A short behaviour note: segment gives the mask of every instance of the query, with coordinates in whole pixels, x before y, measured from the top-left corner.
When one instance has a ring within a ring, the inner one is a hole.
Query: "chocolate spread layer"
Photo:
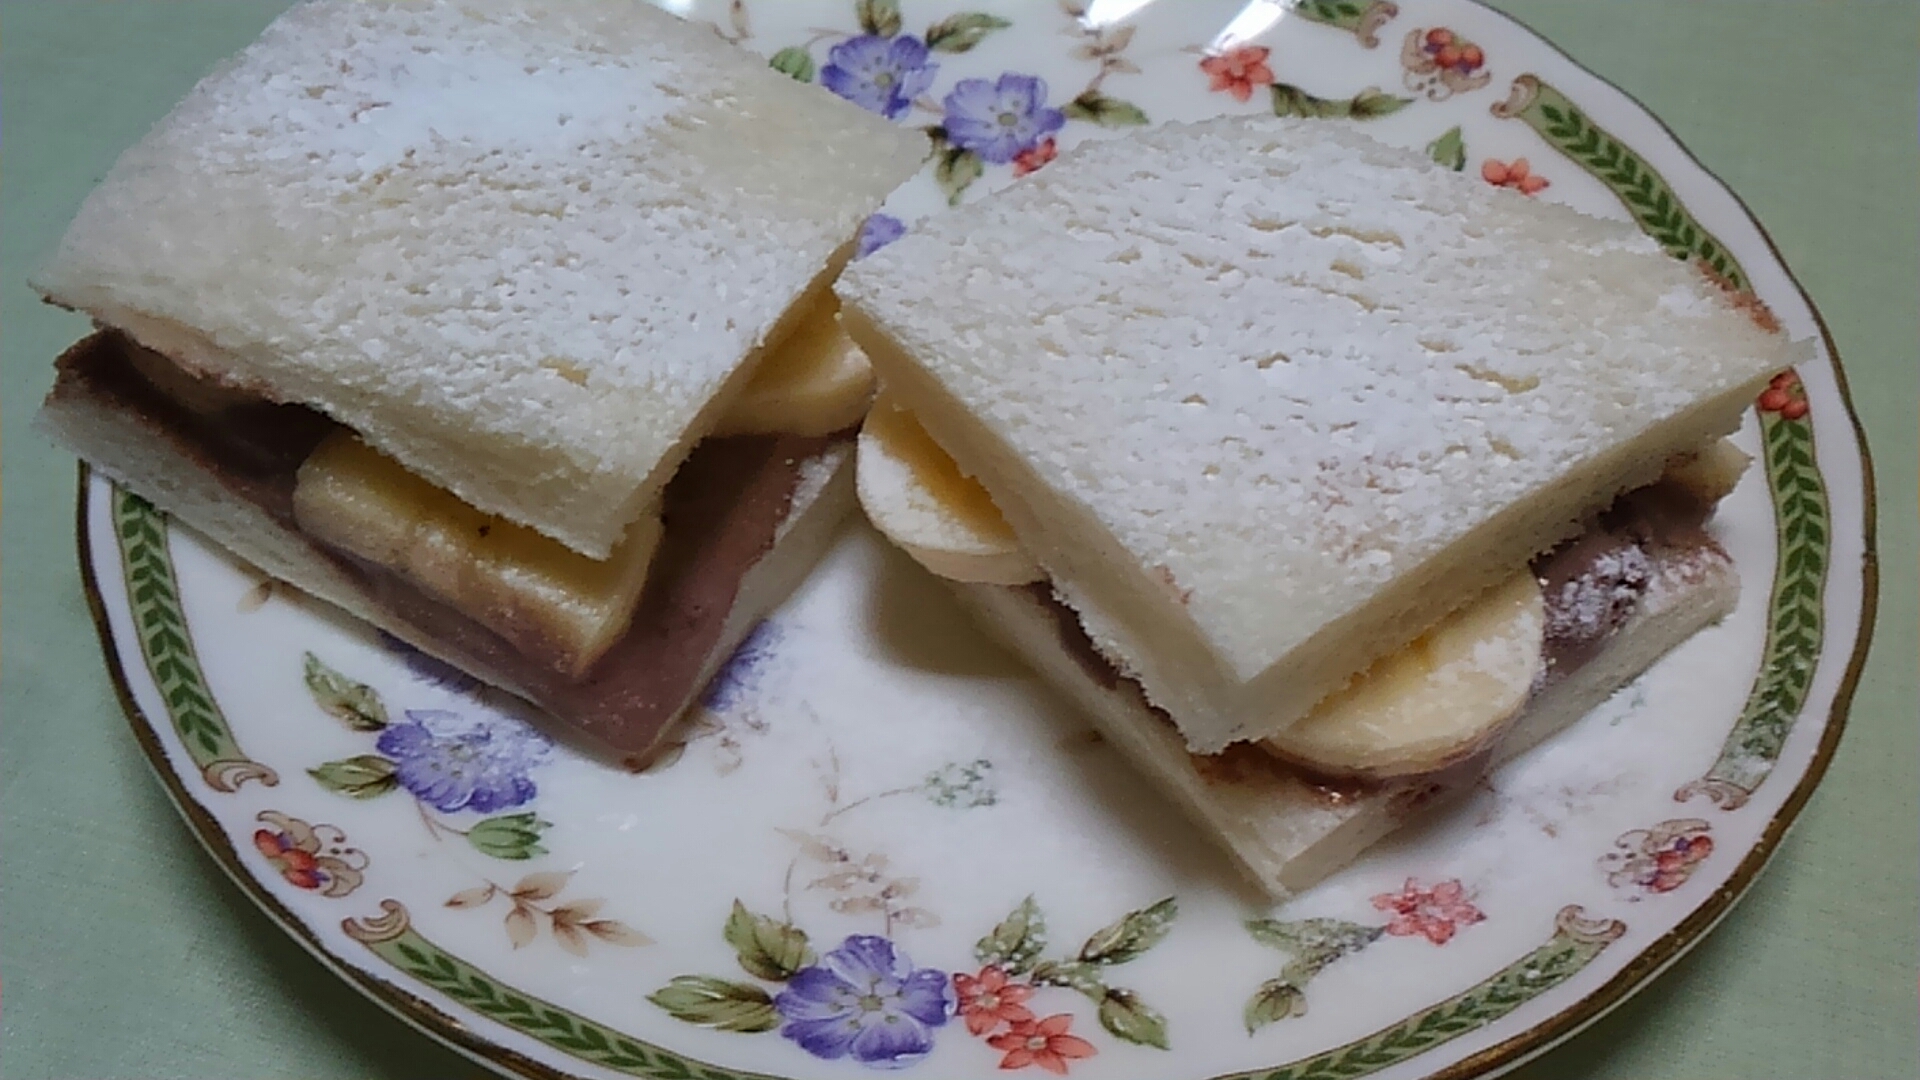
[[[1660,568],[1715,544],[1702,528],[1714,507],[1678,483],[1660,482],[1621,496],[1586,532],[1533,561],[1531,567],[1542,590],[1545,619],[1542,650],[1547,670],[1533,693],[1579,669],[1602,652],[1611,636],[1632,618]],[[1299,780],[1315,787],[1329,804],[1337,805],[1391,786],[1400,792],[1409,812],[1437,795],[1457,789],[1483,771],[1492,743],[1430,774],[1382,779],[1325,775],[1253,743],[1237,743],[1218,755],[1191,755],[1196,768],[1210,778],[1231,781],[1262,774]],[[1119,670],[1093,643],[1073,610],[1057,598],[1049,582],[1040,581],[1022,587],[1051,613],[1063,647],[1102,688],[1124,692],[1164,723],[1172,724],[1171,717],[1149,701],[1139,683]]]
[[[370,607],[383,613],[400,637],[432,644],[433,651],[458,666],[495,672],[517,693],[638,765],[656,748],[667,724],[698,693],[700,672],[718,642],[745,574],[770,550],[802,478],[802,463],[842,437],[740,436],[702,440],[662,494],[663,537],[628,631],[587,673],[577,678],[509,644],[505,639],[387,569],[311,541],[313,549],[343,569]],[[141,347],[119,333],[103,330],[70,349],[58,362],[54,398],[87,398],[109,406],[163,438],[204,468],[228,491],[298,533],[291,505],[297,467],[339,425],[306,407],[249,400],[203,414],[162,393],[136,370],[132,358]]]

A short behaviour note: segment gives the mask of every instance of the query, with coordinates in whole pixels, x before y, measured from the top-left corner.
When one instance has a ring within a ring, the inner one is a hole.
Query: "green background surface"
[[[0,1070],[6,1077],[475,1077],[481,1071],[408,1029],[333,978],[249,904],[188,836],[129,736],[100,659],[78,577],[73,537],[74,464],[31,432],[27,420],[50,381],[50,359],[84,329],[80,319],[41,307],[23,281],[95,180],[213,61],[245,44],[283,5],[270,2],[7,0],[0,4],[0,86],[5,144],[0,160],[0,348],[4,364],[0,613]],[[1914,1077],[1919,1074],[1916,986],[1920,947],[1920,745],[1916,741],[1916,344],[1920,344],[1920,142],[1920,6],[1910,2],[1710,0],[1504,0],[1498,3],[1644,102],[1751,205],[1831,324],[1877,464],[1883,573],[1879,628],[1846,736],[1828,778],[1767,873],[1715,934],[1650,988],[1572,1042],[1516,1075],[1555,1078]]]

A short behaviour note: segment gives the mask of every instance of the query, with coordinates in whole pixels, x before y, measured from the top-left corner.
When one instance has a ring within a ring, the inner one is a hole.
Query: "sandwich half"
[[[643,762],[740,636],[802,576],[851,498],[851,438],[870,397],[871,369],[840,330],[828,285],[851,254],[859,226],[924,160],[926,140],[817,89],[800,86],[710,32],[646,4],[583,0],[313,1],[297,5],[194,89],[92,191],[35,285],[50,302],[91,315],[99,331],[62,356],[41,423],[92,465],[264,569],[524,698],[628,761]]]
[[[1756,392],[1796,354],[1772,324],[1628,227],[1482,186],[1333,124],[1234,117],[1081,146],[1029,181],[926,226],[841,278],[842,318],[875,365],[883,388],[860,436],[858,495],[878,528],[953,586],[980,621],[1077,702],[1107,737],[1277,896],[1311,885],[1416,812],[1566,725],[1734,605],[1735,568],[1704,526],[1747,463],[1725,440]]]

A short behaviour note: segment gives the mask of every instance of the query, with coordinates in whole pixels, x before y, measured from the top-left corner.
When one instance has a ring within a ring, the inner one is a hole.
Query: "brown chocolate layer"
[[[696,684],[721,634],[747,572],[771,549],[801,481],[801,464],[841,437],[743,436],[703,440],[662,494],[663,537],[629,630],[583,677],[571,677],[551,659],[524,654],[491,630],[421,590],[396,573],[313,542],[312,547],[345,571],[371,607],[385,614],[395,632],[461,667],[498,672],[516,693],[629,759],[641,759],[655,748],[666,726],[702,688]],[[234,497],[256,506],[296,533],[291,499],[298,465],[338,424],[308,408],[255,401],[198,413],[158,390],[132,363],[139,345],[117,332],[103,331],[72,348],[58,360],[54,397],[84,396],[111,407],[164,438],[214,476]]]
[[[1532,567],[1542,589],[1546,612],[1545,653],[1548,680],[1558,678],[1590,661],[1634,614],[1661,565],[1680,553],[1713,544],[1702,528],[1714,507],[1679,484],[1661,482],[1622,496],[1591,529],[1533,561]]]
[[[1545,673],[1534,693],[1598,657],[1613,634],[1633,617],[1660,567],[1678,562],[1689,552],[1715,545],[1703,528],[1714,507],[1680,484],[1660,482],[1622,496],[1585,533],[1533,561],[1531,568],[1541,586],[1546,617],[1543,638]],[[1319,788],[1334,806],[1390,785],[1403,790],[1417,802],[1456,788],[1484,770],[1491,746],[1483,746],[1432,773],[1381,780],[1319,774],[1308,764],[1283,758],[1265,747],[1242,742],[1217,755],[1191,755],[1204,775],[1230,780],[1262,772],[1293,777]],[[1049,583],[1042,581],[1024,586],[1054,617],[1062,646],[1101,687],[1126,691],[1144,708],[1170,726],[1172,718],[1148,700],[1139,682],[1121,672],[1091,641],[1075,612],[1056,597]]]

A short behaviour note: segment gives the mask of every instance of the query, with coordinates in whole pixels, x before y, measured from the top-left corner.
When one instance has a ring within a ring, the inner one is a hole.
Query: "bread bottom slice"
[[[1277,900],[1322,881],[1408,820],[1471,789],[1479,777],[1572,724],[1685,640],[1730,612],[1738,599],[1738,578],[1726,552],[1702,536],[1700,544],[1650,553],[1653,573],[1632,612],[1581,663],[1561,665],[1541,681],[1509,727],[1485,752],[1435,773],[1371,784],[1319,779],[1244,743],[1211,758],[1192,754],[1166,714],[1150,705],[1137,683],[1120,675],[1092,646],[1075,616],[1043,586],[1014,587],[947,582],[980,626],[1021,657],[1092,720],[1097,731],[1220,846],[1249,880]]]
[[[633,628],[582,681],[570,682],[519,656],[495,635],[388,574],[327,550],[293,527],[274,485],[217,468],[182,425],[141,397],[136,386],[118,386],[114,351],[138,347],[105,332],[81,342],[60,359],[60,378],[36,422],[104,475],[253,566],[488,683],[520,697],[557,722],[557,735],[584,736],[593,749],[638,769],[665,747],[670,730],[756,623],[788,596],[811,570],[854,505],[852,434],[830,438],[746,437],[723,440],[690,458],[677,481],[690,491],[676,516],[670,484],[667,536],[646,588],[670,594],[652,605],[644,594]],[[743,480],[755,490],[700,491],[703,482]]]

